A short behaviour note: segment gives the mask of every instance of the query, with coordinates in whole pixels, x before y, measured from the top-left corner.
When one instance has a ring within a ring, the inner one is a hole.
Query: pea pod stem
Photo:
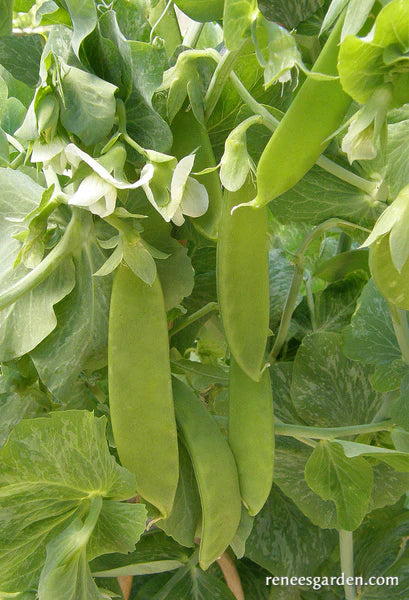
[[[386,420],[380,422],[342,427],[324,428],[295,425],[275,422],[275,434],[287,437],[308,438],[323,440],[331,440],[339,438],[391,430],[393,426],[392,421]]]
[[[0,294],[0,311],[14,303],[41,283],[51,275],[62,261],[76,250],[88,236],[89,232],[89,226],[84,228],[81,217],[75,209],[73,215],[61,240],[38,265],[19,280]]]
[[[236,599],[237,600],[245,600],[245,598],[240,578],[235,563],[233,559],[228,552],[224,552],[217,561],[225,579],[227,585]]]
[[[288,332],[292,316],[295,309],[298,295],[303,281],[304,273],[304,256],[310,244],[320,235],[324,232],[333,228],[344,227],[349,227],[367,231],[367,229],[355,224],[339,219],[334,218],[326,221],[315,227],[306,237],[293,257],[294,271],[293,278],[284,308],[278,332],[272,349],[269,356],[269,363],[274,362],[281,350],[285,342]]]
[[[378,184],[367,180],[339,165],[322,154],[317,160],[316,164],[326,171],[349,184],[366,193],[372,197],[376,196],[378,189]],[[280,121],[275,117],[261,104],[253,97],[243,84],[235,73],[230,73],[230,80],[236,91],[243,101],[255,114],[259,114],[263,119],[263,123],[270,131],[274,132]]]
[[[218,304],[215,302],[210,302],[200,309],[187,317],[180,323],[173,327],[169,335],[171,337],[177,333],[178,333],[198,320],[209,314],[214,311],[218,311]]]
[[[354,563],[353,540],[353,532],[342,530],[339,531],[340,557],[341,571],[345,577],[344,591],[346,600],[357,600],[357,595],[356,588],[354,584],[347,583],[348,579],[354,577]]]
[[[207,121],[210,117],[221,95],[223,89],[227,81],[231,75],[235,64],[246,44],[248,40],[246,38],[236,50],[230,51],[226,49],[218,64],[208,87],[205,98],[205,120]]]
[[[404,361],[409,364],[409,327],[407,319],[406,312],[402,309],[397,308],[394,304],[389,303],[389,308],[395,333]]]

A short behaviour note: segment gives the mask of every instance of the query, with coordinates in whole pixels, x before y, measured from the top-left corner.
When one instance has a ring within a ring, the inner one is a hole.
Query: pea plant
[[[115,598],[126,600],[406,600],[409,596],[409,266],[409,3],[405,0],[203,0],[0,0],[0,600],[96,600]]]

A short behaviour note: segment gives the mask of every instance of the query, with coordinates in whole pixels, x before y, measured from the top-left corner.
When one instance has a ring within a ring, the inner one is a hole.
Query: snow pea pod
[[[109,319],[108,362],[109,397],[113,433],[121,464],[135,475],[138,493],[157,508],[163,517],[167,517],[171,511],[178,481],[178,456],[177,433],[172,394],[169,354],[167,321],[162,291],[158,276],[151,287],[141,280],[125,265],[121,263],[114,276]]]
[[[328,80],[321,80],[309,75],[263,151],[257,169],[257,196],[251,204],[256,207],[264,205],[284,193],[298,182],[314,164],[327,145],[328,139],[340,126],[351,103],[351,98],[344,92],[338,79]],[[321,73],[327,75],[338,75],[337,66],[339,44],[343,21],[342,17],[336,24],[312,69],[312,73]]]
[[[261,510],[267,499],[271,489],[273,477],[274,455],[274,429],[273,402],[271,384],[268,369],[265,370],[260,381],[256,383],[244,373],[233,358],[230,367],[228,432],[229,443],[236,461],[238,470],[241,495],[244,503],[247,507],[250,515],[255,515]]]
[[[216,163],[213,151],[206,128],[198,122],[194,115],[192,110],[187,111],[181,110],[175,117],[172,122],[171,128],[173,136],[173,142],[172,153],[178,160],[191,153],[197,149],[195,163],[194,167],[196,171],[200,171],[210,167],[215,167]],[[222,194],[220,182],[217,171],[196,177],[198,181],[204,185],[208,193],[209,199],[209,207],[206,213],[202,216],[191,220],[193,224],[201,234],[213,241],[217,241],[222,202]]]
[[[175,4],[187,15],[192,19],[201,22],[209,22],[222,19],[223,18],[224,0],[175,0]]]
[[[249,176],[243,187],[235,192],[225,191],[217,250],[217,280],[219,307],[225,333],[232,355],[245,373],[255,381],[260,380],[269,328],[269,286],[268,263],[268,230],[267,209],[263,208],[257,211],[245,206],[231,212],[236,205],[250,201],[255,196],[255,188]]]
[[[199,554],[199,562],[202,569],[207,569],[225,550],[232,540],[238,528],[241,516],[241,504],[237,470],[233,455],[227,442],[213,418],[199,398],[182,382],[174,378],[173,387],[176,417],[181,436],[191,458],[199,490],[202,508],[202,530]]]

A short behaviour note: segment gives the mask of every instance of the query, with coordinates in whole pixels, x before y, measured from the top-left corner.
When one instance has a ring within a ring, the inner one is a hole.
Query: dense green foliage
[[[409,309],[409,6],[407,0],[243,0],[210,1],[114,0],[109,4],[90,0],[0,0],[0,600],[98,600],[118,597],[127,600],[342,600],[409,599],[409,326],[406,314]],[[270,584],[274,577],[312,578],[293,584]],[[362,585],[336,578],[362,576]]]

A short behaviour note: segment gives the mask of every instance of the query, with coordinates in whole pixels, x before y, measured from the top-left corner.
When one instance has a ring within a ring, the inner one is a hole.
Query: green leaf
[[[71,132],[79,136],[85,145],[94,144],[104,139],[109,133],[113,127],[116,107],[114,94],[117,88],[113,85],[92,74],[77,68],[66,66],[66,71],[61,83],[62,95],[60,99],[60,112],[62,124]]]
[[[269,280],[270,302],[270,327],[273,332],[277,330],[282,314],[294,273],[294,268],[291,264],[284,251],[279,248],[275,248],[269,251]],[[300,292],[297,297],[296,306],[302,301],[302,296]]]
[[[290,392],[292,378],[293,362],[283,362],[276,362],[269,368],[273,392],[274,404],[274,413],[277,418],[286,423],[303,423],[296,411]]]
[[[362,248],[343,252],[320,263],[314,272],[314,276],[329,282],[333,282],[338,281],[350,274],[359,271],[369,275],[368,257],[369,253],[368,249]]]
[[[257,13],[257,0],[225,0],[224,5],[223,26],[224,36],[226,47],[230,50],[234,50],[238,48],[246,37],[250,37],[250,29]]]
[[[336,528],[337,524],[335,505],[329,500],[324,500],[311,490],[304,477],[304,473],[307,462],[311,456],[313,451],[304,444],[290,438],[279,438],[276,448],[274,472],[274,481],[284,494],[294,502],[300,511],[315,525],[323,529],[329,529]]]
[[[254,517],[250,516],[247,509],[242,505],[242,510],[240,523],[237,531],[233,539],[230,544],[230,546],[234,552],[237,558],[242,558],[245,553],[245,548],[246,542],[252,530],[254,522]]]
[[[320,441],[305,466],[305,477],[308,484],[315,493],[325,500],[330,500],[335,503],[337,513],[338,529],[344,529],[348,531],[353,531],[359,526],[367,511],[373,483],[373,476],[371,467],[362,457],[346,458],[343,448],[336,442]]]
[[[107,360],[106,356],[109,303],[111,284],[111,277],[91,277],[105,259],[95,241],[90,236],[89,243],[74,260],[76,271],[77,284],[73,291],[56,307],[57,327],[43,342],[32,351],[31,356],[43,382],[63,404],[69,399],[72,387],[81,371],[88,369],[96,370],[104,366]]]
[[[7,85],[3,78],[0,75],[0,120],[6,108],[6,104],[8,96],[8,90]]]
[[[123,0],[113,0],[113,8],[116,13],[118,24],[124,36],[129,40],[136,40],[144,42],[149,42],[149,37],[151,28],[146,17],[146,9],[144,1],[128,2],[123,2]]]
[[[120,503],[109,500],[104,500],[100,514],[98,519],[87,544],[87,561],[104,554],[115,553],[127,554],[134,551],[136,543],[145,530],[146,520],[146,510],[144,504]]]
[[[0,452],[0,518],[2,525],[0,532],[0,558],[2,565],[0,576],[0,589],[5,592],[23,591],[36,588],[39,575],[45,561],[45,546],[72,516],[79,513],[79,506],[87,506],[87,499],[97,495],[115,500],[123,500],[135,495],[135,482],[133,476],[117,464],[109,453],[105,435],[106,420],[94,418],[93,414],[85,411],[54,412],[47,418],[23,420],[11,433],[7,443]]]
[[[79,49],[82,42],[87,35],[93,31],[97,23],[97,14],[95,4],[93,0],[60,0],[59,4],[64,6],[69,11],[74,29],[71,44],[76,55],[79,56]]]
[[[358,306],[349,326],[345,332],[343,350],[346,356],[354,360],[358,360],[364,363],[372,363],[378,365],[388,365],[401,358],[401,354],[394,330],[387,302],[376,288],[374,283],[371,279],[364,289],[358,302]]]
[[[33,210],[39,205],[44,189],[38,185],[28,176],[17,170],[0,168],[0,184],[2,192],[2,200],[0,204],[0,287],[2,278],[7,275],[12,268],[21,244],[15,237],[19,233],[26,229],[26,225],[22,222],[25,216]]]
[[[13,77],[31,87],[35,87],[39,79],[39,69],[43,45],[43,37],[38,34],[29,34],[31,35],[3,37],[0,38],[0,64],[10,72]]]
[[[381,508],[385,506],[394,504],[405,494],[408,489],[409,483],[409,474],[395,471],[394,468],[385,463],[381,463],[373,467],[374,480],[370,502],[370,510]]]
[[[94,507],[101,509],[102,502],[101,498],[94,498],[92,504],[89,515],[84,523],[78,518],[72,521],[69,526],[48,543],[46,548],[47,552],[46,560],[40,576],[38,592],[41,600],[53,600],[57,595],[63,600],[103,600],[91,575],[86,555],[86,544],[98,517],[99,513],[93,514]]]
[[[270,203],[271,210],[281,223],[307,223],[313,225],[321,223],[327,219],[335,217],[343,218],[366,227],[372,227],[384,208],[384,204],[373,200],[370,196],[318,167],[314,166],[293,188]]]
[[[151,529],[142,536],[135,549],[132,553],[126,555],[115,553],[98,557],[92,561],[91,566],[94,577],[114,577],[122,575],[146,575],[174,570],[185,565],[191,552],[172,540],[159,530]]]
[[[341,332],[348,325],[355,310],[357,301],[360,295],[362,288],[366,281],[366,277],[352,275],[342,281],[338,281],[329,285],[325,289],[314,294],[314,327],[311,323],[311,313],[301,309],[306,307],[306,301],[294,315],[295,320],[306,334],[316,332],[316,333],[325,331],[334,332]]]
[[[313,573],[317,568],[327,557],[337,542],[336,536],[333,532],[322,530],[312,524],[310,520],[304,516],[292,501],[285,497],[275,485],[266,504],[260,513],[256,516],[252,532],[246,544],[246,556],[276,576],[298,576],[308,573]]]
[[[408,374],[409,367],[407,363],[399,359],[390,363],[380,364],[376,366],[374,374],[370,376],[370,381],[373,388],[374,389],[381,392],[387,392],[399,389],[402,381],[402,378]]]
[[[168,152],[172,145],[172,136],[170,128],[164,119],[152,108],[148,105],[139,91],[135,88],[126,102],[126,108],[127,130],[130,136],[142,146],[159,152]]]
[[[41,398],[41,392],[37,389],[32,389],[28,388],[20,391],[8,391],[0,394],[0,449],[5,443],[10,433],[14,428],[23,418],[35,416],[39,416],[45,411],[38,403],[39,398]]]
[[[158,526],[168,535],[181,545],[187,547],[194,547],[196,531],[201,518],[201,506],[199,493],[192,464],[188,453],[184,445],[179,442],[179,478],[173,508],[169,517],[158,522]]]
[[[209,364],[205,364],[200,362],[183,359],[170,361],[175,373],[183,373],[187,376],[195,376],[207,381],[211,384],[218,383],[227,387],[229,379],[227,370],[221,366]]]
[[[161,250],[171,254],[166,260],[156,260],[156,266],[163,290],[166,310],[167,311],[176,306],[180,305],[183,299],[191,295],[194,284],[194,273],[191,261],[187,253],[187,249],[170,237],[165,249],[162,245]]]
[[[164,49],[158,49],[150,44],[138,41],[128,42],[132,64],[132,76],[134,89],[138,90],[147,105],[151,107],[152,95],[162,85],[163,73],[164,69],[167,64],[166,55]]]
[[[74,266],[71,259],[67,258],[55,270],[52,275],[33,289],[25,294],[15,303],[0,311],[0,361],[6,361],[21,356],[31,351],[55,329],[57,322],[54,306],[69,294],[75,286]],[[1,285],[7,289],[30,271],[22,266],[10,272],[8,277],[1,279]]]
[[[409,578],[407,568],[409,549],[407,543],[407,538],[409,534],[408,521],[408,512],[399,504],[394,507],[375,511],[370,515],[354,536],[355,573],[361,573],[365,581],[372,577],[398,577],[399,585],[386,587],[380,586],[363,588],[362,598],[366,600],[380,600],[385,598],[385,590],[387,590],[387,597],[391,600],[399,600],[407,595],[409,588]]]
[[[15,131],[20,127],[24,119],[26,112],[24,105],[17,99],[13,97],[9,97],[6,104],[6,109],[1,120],[1,126],[4,131],[9,134],[14,135]]]
[[[320,9],[323,4],[323,0],[258,0],[259,7],[266,19],[280,23],[289,29],[295,28],[303,21],[307,19],[318,10]]]
[[[378,461],[388,464],[398,471],[403,472],[409,472],[409,453],[398,451],[393,449],[375,446],[344,440],[337,440],[337,444],[341,445],[344,451],[346,457],[351,458],[362,456],[374,458]]]
[[[1,18],[0,23],[1,23],[0,28],[0,36],[11,35],[12,31],[13,7],[13,0],[0,0],[0,14]]]
[[[342,336],[335,333],[317,333],[305,337],[297,353],[294,363],[293,378],[291,388],[291,395],[298,414],[309,424],[323,427],[344,426],[369,422],[374,418],[382,403],[382,395],[373,391],[367,378],[373,372],[373,368],[347,359],[342,352]]]
[[[144,246],[139,239],[136,244],[131,244],[123,243],[123,259],[133,272],[143,281],[148,285],[152,285],[156,276],[156,267],[155,262],[151,254]]]

